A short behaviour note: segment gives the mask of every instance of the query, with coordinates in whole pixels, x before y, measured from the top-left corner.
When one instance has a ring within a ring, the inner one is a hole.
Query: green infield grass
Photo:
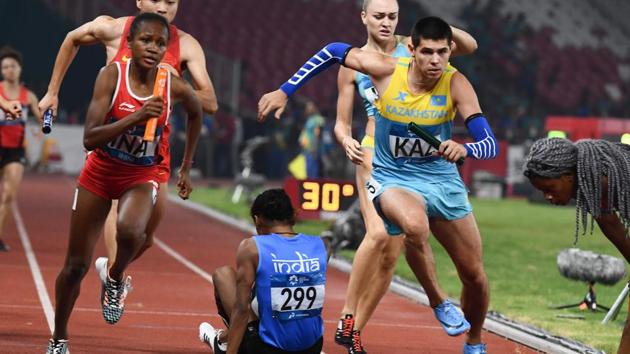
[[[593,235],[587,234],[578,238],[578,243],[574,246],[575,209],[571,207],[557,207],[539,204],[532,204],[524,200],[487,200],[471,199],[483,240],[484,262],[491,289],[490,309],[501,313],[514,320],[542,328],[553,334],[574,339],[609,353],[616,353],[624,321],[627,315],[627,305],[623,305],[617,320],[607,325],[599,324],[606,313],[582,311],[576,308],[560,310],[552,309],[549,306],[576,303],[582,300],[587,290],[587,284],[562,277],[556,266],[556,256],[561,249],[575,247],[621,258],[620,254],[596,227]],[[233,204],[230,200],[232,191],[228,189],[199,188],[192,194],[192,200],[236,217],[249,221],[249,206],[244,202]],[[452,262],[441,246],[431,237],[440,285],[451,297],[458,298],[461,286]],[[611,287],[596,284],[597,302],[610,307],[625,284],[623,280]],[[296,230],[307,234],[318,234],[329,226],[327,221],[306,221],[296,224]],[[416,281],[402,256],[398,262],[396,274],[408,280]],[[351,260],[355,251],[343,250],[340,255]],[[558,317],[558,315],[582,315],[585,319],[571,319]]]

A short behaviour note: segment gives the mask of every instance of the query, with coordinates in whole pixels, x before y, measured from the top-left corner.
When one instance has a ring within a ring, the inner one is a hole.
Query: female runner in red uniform
[[[126,41],[133,16],[114,18],[105,15],[101,15],[68,33],[59,49],[46,95],[42,99],[39,105],[42,111],[51,107],[56,117],[58,102],[58,93],[65,74],[80,47],[97,43],[102,44],[105,48],[107,64],[116,61],[126,61],[132,56]],[[167,64],[173,73],[181,77],[183,71],[188,71],[197,96],[200,100],[204,111],[209,114],[215,113],[218,108],[214,87],[206,69],[206,60],[202,46],[194,37],[171,24],[169,42],[162,63]],[[137,254],[136,258],[152,245],[153,235],[165,213],[168,197],[168,183],[170,176],[170,159],[168,143],[169,126],[167,125],[162,134],[161,153],[163,157],[158,178],[160,190],[152,216],[147,226],[145,243]],[[99,257],[95,263],[100,276],[104,276],[104,270],[113,263],[116,253],[116,237],[117,201],[114,201],[104,229],[104,235],[107,257]],[[135,0],[139,13],[154,13],[164,16],[170,24],[178,13],[180,0]]]
[[[34,115],[41,123],[41,115],[37,105],[38,100],[34,93],[27,89],[21,82],[22,60],[20,53],[10,48],[4,48],[0,53],[0,64],[3,81],[0,82],[0,97],[8,101],[19,102],[20,114],[6,114],[4,110],[0,110],[0,176],[2,180],[2,193],[0,199],[0,251],[9,251],[8,247],[1,239],[7,214],[9,214],[16,197],[21,181],[26,161],[25,154],[25,125],[29,115]]]
[[[105,321],[114,325],[123,313],[126,294],[124,271],[144,243],[146,226],[151,215],[157,195],[160,136],[167,121],[170,109],[175,102],[180,101],[188,115],[185,151],[177,185],[180,197],[187,198],[191,190],[188,173],[200,131],[202,114],[200,103],[193,91],[183,80],[168,73],[164,98],[151,97],[160,61],[164,55],[169,38],[168,24],[164,18],[156,14],[146,13],[135,18],[130,28],[128,41],[132,56],[128,62],[115,62],[105,67],[97,77],[93,97],[88,110],[84,135],[84,145],[90,153],[78,181],[71,220],[69,246],[66,261],[56,281],[55,330],[49,344],[47,354],[65,354],[68,346],[67,324],[80,288],[80,284],[89,267],[94,248],[113,199],[119,199],[119,212],[117,222],[118,252],[104,282],[101,303]],[[159,116],[155,142],[143,141],[145,121]]]

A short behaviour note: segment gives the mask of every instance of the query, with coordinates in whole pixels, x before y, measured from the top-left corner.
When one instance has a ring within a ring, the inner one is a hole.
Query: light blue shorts
[[[379,196],[386,190],[392,188],[401,188],[422,196],[425,202],[425,211],[429,218],[442,218],[448,220],[454,220],[462,218],[472,212],[472,207],[468,199],[468,190],[460,178],[454,178],[449,180],[438,182],[414,182],[388,181],[380,183],[372,177],[366,184],[368,191],[368,195],[373,202],[377,212],[384,222],[387,231],[389,235],[398,235],[402,233],[401,228],[389,221],[382,212],[379,203]]]

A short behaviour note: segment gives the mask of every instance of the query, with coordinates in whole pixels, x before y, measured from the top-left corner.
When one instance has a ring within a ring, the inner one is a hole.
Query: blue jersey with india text
[[[255,291],[258,303],[259,319],[259,336],[267,344],[286,351],[300,351],[312,346],[323,336],[323,320],[321,315],[325,294],[327,259],[327,252],[323,242],[319,237],[300,234],[290,238],[274,234],[254,237],[259,255],[259,262],[256,274]]]

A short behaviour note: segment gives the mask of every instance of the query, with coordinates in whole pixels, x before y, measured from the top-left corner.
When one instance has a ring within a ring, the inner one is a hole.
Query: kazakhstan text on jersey
[[[399,58],[389,86],[374,103],[378,111],[376,115],[375,154],[373,165],[373,176],[379,183],[384,183],[393,179],[400,181],[429,181],[433,182],[460,177],[454,164],[432,154],[436,151],[430,145],[407,130],[407,123],[413,122],[421,126],[439,139],[443,141],[451,138],[452,122],[456,113],[451,97],[450,90],[451,79],[456,69],[449,65],[433,89],[420,95],[415,95],[410,92],[407,80],[407,74],[411,62],[411,58]]]

